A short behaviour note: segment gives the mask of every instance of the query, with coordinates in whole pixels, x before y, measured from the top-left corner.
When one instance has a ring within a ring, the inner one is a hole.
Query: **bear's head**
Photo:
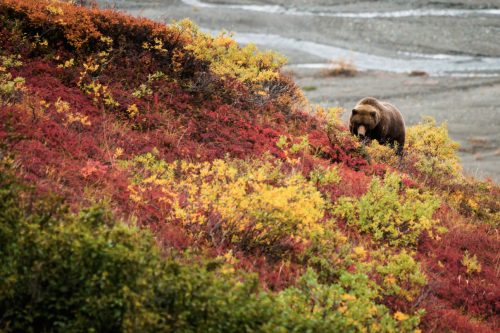
[[[375,128],[378,124],[380,120],[380,114],[379,110],[375,107],[371,105],[357,105],[352,111],[349,121],[350,132],[355,135],[364,136],[369,136],[370,131]]]

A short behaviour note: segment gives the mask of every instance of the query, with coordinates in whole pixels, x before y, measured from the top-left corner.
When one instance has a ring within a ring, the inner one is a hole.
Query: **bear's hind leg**
[[[395,142],[396,147],[396,151],[397,157],[398,155],[401,159],[403,157],[404,151],[404,141],[403,143]]]

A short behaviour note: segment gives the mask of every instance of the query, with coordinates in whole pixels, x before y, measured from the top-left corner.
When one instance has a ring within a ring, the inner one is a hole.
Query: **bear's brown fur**
[[[376,139],[381,144],[386,144],[397,145],[397,151],[398,155],[402,155],[405,142],[405,123],[403,118],[398,109],[389,103],[381,102],[374,98],[370,97],[366,97],[359,102],[353,109],[349,119],[349,129],[352,134],[367,138],[370,140]]]

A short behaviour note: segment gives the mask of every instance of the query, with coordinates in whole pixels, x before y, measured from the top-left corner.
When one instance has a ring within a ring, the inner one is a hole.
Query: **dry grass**
[[[353,64],[353,58],[345,59],[341,57],[335,60],[329,62],[327,67],[322,70],[322,76],[353,76],[357,73],[357,69]]]

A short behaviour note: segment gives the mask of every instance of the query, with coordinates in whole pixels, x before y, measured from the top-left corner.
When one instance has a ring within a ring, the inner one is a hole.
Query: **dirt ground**
[[[404,59],[416,54],[482,57],[481,62],[500,57],[500,15],[484,15],[479,11],[500,9],[500,2],[483,0],[448,0],[434,1],[428,0],[405,2],[394,0],[371,1],[339,0],[205,0],[199,5],[192,5],[193,1],[169,0],[156,1],[98,0],[100,6],[114,6],[129,13],[167,22],[188,17],[201,27],[217,32],[224,28],[240,33],[274,34],[283,37],[319,43],[380,56]],[[288,56],[289,62],[286,69],[294,76],[299,85],[307,89],[306,94],[311,102],[329,107],[341,107],[350,110],[362,97],[371,96],[398,106],[404,117],[407,125],[418,123],[423,115],[433,116],[439,124],[447,121],[450,137],[461,145],[459,154],[465,171],[480,177],[488,176],[500,181],[500,76],[500,67],[489,72],[490,77],[410,76],[406,73],[397,73],[372,70],[358,72],[353,76],[324,76],[320,69],[301,68],[300,64],[322,64],[326,60],[307,51],[280,47],[272,47],[276,51]],[[480,10],[469,15],[418,16],[361,18],[357,17],[332,17],[318,15],[314,13],[351,13],[409,11],[418,10]],[[279,6],[285,10],[308,11],[309,15],[290,15],[237,8],[229,8],[228,5],[244,5]],[[260,49],[268,49],[269,45],[262,45],[256,42]]]

